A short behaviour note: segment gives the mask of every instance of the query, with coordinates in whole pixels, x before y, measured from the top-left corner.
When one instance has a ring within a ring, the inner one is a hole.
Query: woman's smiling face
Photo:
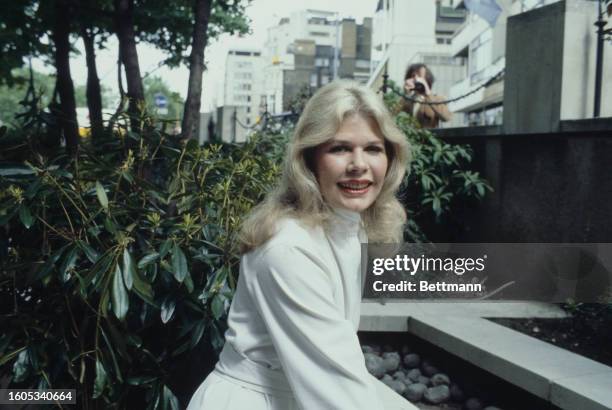
[[[314,158],[314,169],[322,195],[326,202],[333,207],[346,209],[357,212],[362,212],[371,206],[379,195],[383,185],[388,165],[388,161],[384,138],[380,135],[377,124],[371,119],[356,114],[346,118],[332,139],[316,148]]]

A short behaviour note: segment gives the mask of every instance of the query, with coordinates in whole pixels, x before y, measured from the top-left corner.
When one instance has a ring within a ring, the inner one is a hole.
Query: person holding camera
[[[452,115],[446,104],[426,104],[428,103],[444,101],[446,97],[434,95],[431,90],[434,82],[434,77],[431,71],[425,64],[411,64],[407,70],[405,75],[404,92],[414,100],[404,99],[403,110],[414,117],[423,128],[438,128],[440,121],[449,121]]]

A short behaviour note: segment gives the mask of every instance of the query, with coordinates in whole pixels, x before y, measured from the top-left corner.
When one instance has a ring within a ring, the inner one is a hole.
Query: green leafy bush
[[[2,313],[0,353],[3,376],[11,375],[13,386],[77,389],[82,409],[94,406],[124,408],[137,388],[150,408],[176,408],[177,401],[169,376],[176,360],[187,356],[205,338],[216,350],[223,344],[224,320],[236,282],[239,261],[232,240],[241,219],[272,185],[279,172],[278,157],[267,153],[271,146],[284,145],[285,135],[254,136],[247,145],[198,145],[193,141],[184,142],[151,128],[138,135],[125,130],[93,145],[84,143],[74,160],[56,152],[45,156],[29,148],[36,145],[35,134],[9,135],[3,138],[0,172],[0,225],[2,229],[0,288]]]

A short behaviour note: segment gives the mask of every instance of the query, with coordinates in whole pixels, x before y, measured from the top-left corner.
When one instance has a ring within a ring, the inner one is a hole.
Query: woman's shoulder
[[[254,250],[244,255],[246,259],[253,261],[258,260],[260,261],[281,256],[287,253],[296,251],[301,253],[318,254],[321,252],[321,246],[325,240],[323,228],[319,226],[310,226],[307,222],[291,216],[284,216],[276,222],[276,230],[272,237],[267,241]]]
[[[290,216],[285,216],[277,221],[276,226],[276,232],[266,244],[261,247],[268,249],[279,246],[288,247],[310,247],[319,243],[324,236],[322,227],[309,225],[306,221]]]

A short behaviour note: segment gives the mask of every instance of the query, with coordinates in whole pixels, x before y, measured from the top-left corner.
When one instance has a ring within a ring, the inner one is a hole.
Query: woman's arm
[[[430,106],[433,111],[439,118],[441,120],[445,122],[448,121],[452,118],[452,114],[449,110],[447,104],[438,104]],[[444,101],[446,97],[434,95],[427,96],[427,100],[431,102],[435,102]]]
[[[357,337],[351,322],[345,318],[335,303],[330,272],[321,259],[304,248],[287,245],[275,245],[262,253],[245,279],[250,294],[267,328],[286,375],[298,402],[304,410],[332,409],[371,410],[383,408],[370,375],[367,371]]]

